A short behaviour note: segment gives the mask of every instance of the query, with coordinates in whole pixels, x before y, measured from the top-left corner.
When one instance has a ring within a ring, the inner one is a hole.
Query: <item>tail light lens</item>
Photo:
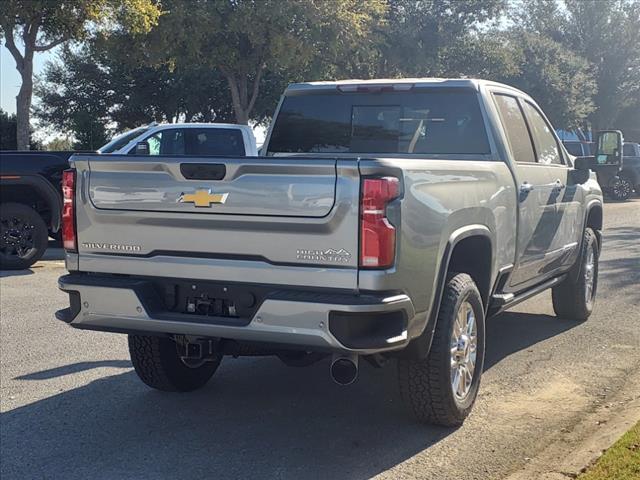
[[[77,246],[75,216],[75,185],[76,171],[73,169],[63,171],[62,184],[63,199],[62,222],[62,236],[64,249],[72,251],[77,251]]]
[[[399,180],[394,177],[385,177],[381,178],[363,178],[361,190],[360,247],[360,268],[388,268],[394,264],[396,243],[396,231],[394,226],[390,224],[386,216],[386,205],[399,195]]]

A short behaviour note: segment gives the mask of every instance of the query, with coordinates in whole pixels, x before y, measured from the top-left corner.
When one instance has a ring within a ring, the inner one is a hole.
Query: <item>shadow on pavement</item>
[[[101,378],[86,385],[2,414],[1,448],[3,478],[28,478],[47,477],[54,471],[57,478],[175,478],[185,476],[221,479],[225,478],[342,479],[368,478],[386,470],[439,442],[455,430],[415,424],[404,408],[398,394],[394,365],[376,370],[363,361],[359,380],[352,387],[340,388],[329,380],[327,360],[306,369],[287,368],[274,358],[225,359],[220,369],[205,389],[188,394],[175,394],[152,391],[143,385],[132,371]],[[576,324],[548,316],[507,312],[489,321],[486,370],[512,353],[567,330]],[[105,366],[124,367],[131,365],[127,360],[80,363],[23,376],[22,379],[39,380]]]
[[[16,377],[15,380],[44,380],[59,377],[92,369],[105,367],[126,368],[131,368],[131,362],[127,360],[104,360],[102,361],[82,362],[33,373]]]
[[[387,469],[429,447],[449,434],[452,430],[415,425],[403,410],[396,392],[394,368],[379,370],[364,365],[362,377],[352,388],[342,389],[330,381],[326,361],[306,369],[286,368],[276,359],[226,359],[220,370],[204,390],[187,394],[172,394],[153,391],[144,386],[131,371],[99,379],[79,388],[3,413],[0,449],[3,478],[79,478],[109,479],[120,478],[179,478],[186,474],[190,478],[240,479],[249,478],[367,478]]]
[[[599,266],[599,284],[603,285],[606,281],[608,292],[613,295],[618,294],[621,288],[626,288],[626,294],[633,297],[630,301],[640,301],[640,289],[627,287],[640,284],[640,228],[634,227],[606,228],[603,237],[603,253],[605,257],[600,259]],[[617,254],[611,259],[609,254],[614,252]]]
[[[0,278],[4,278],[18,276],[32,275],[35,272],[30,269],[26,269],[22,270],[0,270]]]
[[[487,320],[487,346],[485,356],[484,371],[488,370],[502,360],[512,354],[530,347],[542,341],[562,333],[580,324],[576,322],[548,315],[516,312],[506,312]]]

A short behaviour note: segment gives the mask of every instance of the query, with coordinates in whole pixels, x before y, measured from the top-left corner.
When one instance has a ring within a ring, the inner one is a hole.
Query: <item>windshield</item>
[[[112,153],[120,149],[126,145],[135,138],[148,131],[150,127],[139,127],[130,131],[124,133],[116,137],[109,142],[98,150],[99,153]]]
[[[453,90],[433,89],[420,91],[369,93],[316,92],[287,96],[279,111],[268,147],[268,155],[283,153],[387,153],[424,155],[429,154],[489,154],[490,149],[476,91],[460,89]]]

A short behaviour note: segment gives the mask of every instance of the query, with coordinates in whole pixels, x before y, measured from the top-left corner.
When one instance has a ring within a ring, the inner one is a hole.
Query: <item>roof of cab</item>
[[[355,79],[332,81],[324,81],[295,83],[291,84],[287,87],[286,92],[298,92],[303,90],[334,89],[340,86],[347,85],[389,85],[412,84],[418,87],[453,87],[472,88],[479,91],[481,85],[490,85],[505,88],[523,93],[511,86],[487,80],[462,78],[458,79],[434,78],[403,78],[399,79],[373,79],[369,80]]]
[[[225,123],[203,122],[190,122],[186,123],[159,123],[150,127],[154,129],[181,128],[223,128],[244,129],[248,129],[252,131],[250,126],[246,125]]]

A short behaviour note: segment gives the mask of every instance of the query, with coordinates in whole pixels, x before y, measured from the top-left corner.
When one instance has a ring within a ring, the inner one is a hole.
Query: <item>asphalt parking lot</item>
[[[1,312],[0,328],[1,412],[0,473],[3,479],[50,478],[80,479],[149,478],[239,478],[328,479],[396,478],[473,479],[500,478],[516,469],[577,422],[587,412],[625,386],[626,380],[640,368],[640,198],[629,202],[605,204],[604,250],[601,257],[599,290],[595,313],[582,325],[554,317],[548,292],[489,321],[485,375],[476,407],[463,428],[449,429],[415,425],[402,407],[396,385],[394,364],[377,370],[365,363],[357,383],[346,388],[333,385],[325,362],[306,369],[287,368],[274,358],[227,359],[205,389],[191,394],[168,394],[150,390],[137,379],[129,360],[125,336],[75,330],[55,320],[52,312],[65,306],[66,296],[58,291],[55,279],[65,271],[59,250],[49,250],[46,259],[27,271],[3,272],[0,282]]]

